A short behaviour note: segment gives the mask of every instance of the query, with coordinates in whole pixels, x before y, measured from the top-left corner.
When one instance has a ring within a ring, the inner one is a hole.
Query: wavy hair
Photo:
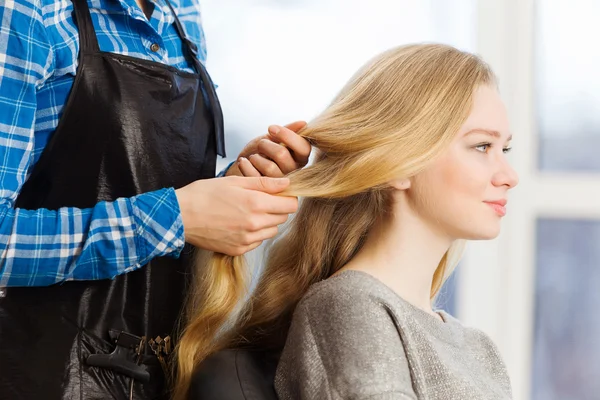
[[[391,180],[412,177],[427,168],[448,146],[470,113],[474,91],[481,85],[495,85],[495,78],[488,65],[475,55],[442,44],[415,44],[391,49],[372,59],[353,77],[324,112],[299,132],[317,150],[313,164],[289,175],[291,185],[284,195],[301,196],[300,209],[268,250],[265,268],[254,291],[249,293],[249,268],[243,258],[215,254],[207,261],[197,261],[197,279],[193,283],[186,318],[187,324],[177,348],[177,378],[175,384],[175,400],[182,400],[187,397],[194,368],[208,356],[223,348],[253,346],[265,349],[280,348],[284,345],[294,308],[311,285],[332,275],[350,261],[359,250],[375,221],[390,209],[391,190],[388,184]],[[431,293],[433,299],[458,261],[463,240],[455,242],[441,260],[434,276]],[[235,312],[242,299],[247,299],[239,313]],[[239,315],[231,325],[227,324],[233,314]]]

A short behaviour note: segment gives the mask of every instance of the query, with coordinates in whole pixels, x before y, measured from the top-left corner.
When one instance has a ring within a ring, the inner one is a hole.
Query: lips
[[[503,199],[499,200],[493,201],[486,201],[485,203],[491,207],[499,216],[505,216],[506,214],[506,207],[507,201]]]

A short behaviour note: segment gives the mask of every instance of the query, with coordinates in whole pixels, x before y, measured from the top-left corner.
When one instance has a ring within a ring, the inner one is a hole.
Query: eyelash
[[[494,146],[493,145],[492,143],[483,143],[476,146],[475,145],[475,149],[481,148],[482,147],[486,147],[486,151],[477,150],[479,151],[487,154],[487,149],[488,149]],[[509,153],[512,149],[512,147],[505,147],[507,148],[503,148],[503,153],[505,154]]]

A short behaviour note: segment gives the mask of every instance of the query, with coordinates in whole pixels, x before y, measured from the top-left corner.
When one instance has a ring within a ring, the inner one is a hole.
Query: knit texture
[[[495,345],[483,332],[463,326],[459,321],[443,311],[438,311],[443,321],[407,302],[379,280],[366,273],[348,270],[313,286],[297,306],[285,348],[278,366],[275,382],[276,391],[281,400],[302,399],[329,400],[347,399],[364,400],[404,400],[408,399],[445,400],[500,400],[511,399],[511,388],[507,372]]]

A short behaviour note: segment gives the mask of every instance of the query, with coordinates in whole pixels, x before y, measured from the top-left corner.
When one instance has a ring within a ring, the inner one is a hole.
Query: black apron
[[[61,207],[89,208],[101,201],[110,201],[168,187],[179,188],[196,180],[215,177],[216,155],[224,156],[223,121],[221,110],[211,79],[196,56],[197,48],[186,37],[180,22],[175,15],[175,23],[188,60],[194,64],[196,73],[187,73],[159,63],[100,51],[86,0],[73,0],[80,41],[79,63],[73,87],[58,126],[16,201],[16,207],[26,209],[57,209]],[[175,327],[185,297],[191,250],[187,245],[179,259],[166,257],[153,260],[138,270],[110,280],[72,282],[39,288],[7,288],[4,297],[0,299],[0,399],[129,399],[168,399],[161,360],[168,360],[168,348],[173,346]]]

